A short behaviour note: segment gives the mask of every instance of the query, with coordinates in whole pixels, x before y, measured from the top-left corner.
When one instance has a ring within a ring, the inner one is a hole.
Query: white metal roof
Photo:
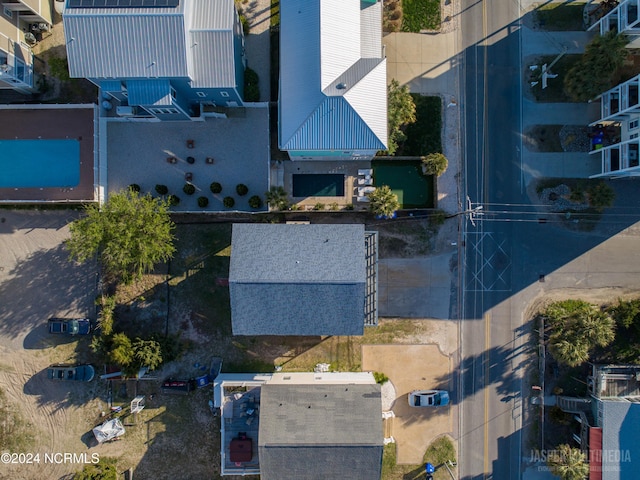
[[[235,87],[234,30],[236,15],[234,3],[230,0],[182,0],[176,8],[67,8],[63,17],[69,62],[70,75],[75,78],[160,78],[187,77],[192,79],[192,88]]]
[[[381,4],[366,5],[358,0],[292,0],[281,3],[281,65],[280,96],[280,147],[286,150],[338,150],[365,149],[376,150],[386,148],[387,134],[386,62],[382,56],[381,23]]]

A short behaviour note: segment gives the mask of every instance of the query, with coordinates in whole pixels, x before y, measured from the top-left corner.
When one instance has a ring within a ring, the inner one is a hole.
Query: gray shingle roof
[[[637,467],[640,457],[639,427],[640,423],[640,403],[624,401],[603,400],[602,437],[602,447],[603,451],[602,460],[603,471],[602,480],[622,480],[637,478]]]
[[[380,479],[383,441],[380,386],[376,384],[302,385],[265,384],[261,390],[259,443],[258,447],[260,459],[261,478],[265,480],[287,480],[355,478]]]
[[[229,277],[233,331],[237,335],[356,335],[363,333],[366,271],[364,225],[301,225],[235,224],[233,228],[231,257]]]

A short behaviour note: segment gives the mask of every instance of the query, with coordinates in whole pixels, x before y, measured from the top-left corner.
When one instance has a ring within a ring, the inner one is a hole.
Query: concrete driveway
[[[427,447],[435,439],[443,434],[452,434],[453,428],[452,406],[433,408],[415,408],[408,405],[407,394],[416,389],[440,388],[450,390],[451,361],[450,357],[442,353],[438,345],[433,344],[409,345],[362,345],[362,370],[383,372],[390,380],[396,389],[396,398],[392,408],[395,416],[392,420],[391,433],[396,440],[397,456],[397,464],[421,465]]]
[[[378,265],[378,282],[379,292],[378,301],[379,315],[383,317],[423,318],[448,319],[450,310],[452,275],[450,266],[453,253],[448,253],[424,258],[414,258],[406,259],[402,258],[380,259]]]

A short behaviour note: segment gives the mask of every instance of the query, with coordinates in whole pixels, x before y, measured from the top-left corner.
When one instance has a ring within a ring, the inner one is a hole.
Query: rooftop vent
[[[342,90],[347,88],[347,86],[346,84],[341,82],[342,83],[337,84],[336,87],[337,89]]]

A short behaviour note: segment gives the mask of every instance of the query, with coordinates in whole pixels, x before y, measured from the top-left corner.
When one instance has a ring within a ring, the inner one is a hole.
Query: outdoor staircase
[[[591,400],[587,398],[572,397],[564,396],[557,396],[557,405],[565,412],[570,413],[574,413],[587,412],[591,410]]]

